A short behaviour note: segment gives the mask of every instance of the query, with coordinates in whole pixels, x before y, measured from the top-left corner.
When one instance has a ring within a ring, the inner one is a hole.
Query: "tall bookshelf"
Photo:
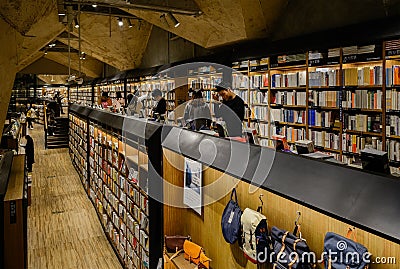
[[[162,181],[160,175],[162,170],[161,137],[161,131],[156,123],[148,123],[139,119],[129,118],[99,110],[72,105],[70,111],[70,151],[71,159],[82,181],[84,187],[95,208],[104,230],[115,252],[124,268],[134,269],[157,268],[158,264],[162,262],[163,236],[162,218],[163,214],[163,205],[159,201],[163,200]],[[126,133],[121,130],[127,124]]]
[[[83,85],[85,86],[80,86],[78,89],[78,97],[77,102],[87,105],[92,105],[93,103],[92,99],[93,93],[93,89],[91,85]]]
[[[98,91],[100,91],[100,93],[98,93],[98,97],[102,95],[103,92],[107,92],[109,97],[116,100],[120,102],[122,106],[124,106],[125,98],[125,80],[115,80],[117,81],[113,81],[98,85]]]
[[[246,120],[247,125],[257,129],[263,146],[271,146],[271,139],[274,134],[285,135],[290,143],[303,139],[309,139],[313,141],[317,150],[333,155],[337,159],[349,164],[357,161],[363,148],[367,147],[388,151],[392,171],[399,172],[400,162],[400,40],[394,40],[376,44],[334,48],[289,55],[279,55],[233,63],[233,89],[251,108],[251,117]]]

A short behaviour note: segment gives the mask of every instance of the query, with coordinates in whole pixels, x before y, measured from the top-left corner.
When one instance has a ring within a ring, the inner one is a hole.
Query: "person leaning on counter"
[[[218,101],[220,96],[223,100],[221,104],[216,104],[214,108],[215,108],[215,114],[217,118],[221,117],[225,121],[227,129],[228,135],[231,137],[242,137],[242,121],[244,120],[245,110],[245,105],[243,100],[237,95],[232,91],[230,84],[222,82],[215,87],[217,88],[213,91],[218,94],[213,94],[213,99]]]
[[[154,107],[152,111],[153,113],[153,118],[157,119],[158,117],[159,116],[161,120],[166,113],[166,102],[165,98],[162,97],[162,93],[161,90],[157,89],[154,89],[151,94],[153,98],[157,103],[155,107]]]

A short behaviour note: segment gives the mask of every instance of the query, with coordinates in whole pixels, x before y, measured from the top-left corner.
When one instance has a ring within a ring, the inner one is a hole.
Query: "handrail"
[[[47,149],[47,137],[48,133],[47,132],[48,128],[47,117],[47,110],[46,103],[47,102],[43,101],[44,118],[44,125],[45,141],[45,149]]]

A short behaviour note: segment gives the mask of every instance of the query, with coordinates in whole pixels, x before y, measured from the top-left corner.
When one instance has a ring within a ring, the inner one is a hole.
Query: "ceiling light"
[[[132,23],[130,19],[128,19],[128,23],[130,29],[131,28],[133,27]]]
[[[58,13],[59,16],[65,16],[67,14],[63,13]]]
[[[80,28],[79,23],[77,18],[74,19],[75,24],[75,28],[79,28],[79,26]]]
[[[177,28],[180,24],[180,23],[176,18],[170,11],[168,14],[168,15],[173,22],[174,27]]]
[[[123,22],[122,18],[119,17],[118,20],[118,24],[121,28],[123,26]]]
[[[48,52],[47,51],[46,49],[44,53],[46,56]]]
[[[97,4],[92,4],[92,7],[95,8],[97,7]]]

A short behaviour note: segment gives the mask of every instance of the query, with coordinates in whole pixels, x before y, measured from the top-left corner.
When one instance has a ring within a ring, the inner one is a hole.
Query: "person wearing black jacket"
[[[154,89],[151,94],[155,101],[157,101],[157,105],[153,108],[152,113],[153,111],[153,118],[157,119],[159,116],[161,120],[162,119],[166,113],[166,102],[165,98],[162,97],[162,93],[161,90],[157,89]]]
[[[34,155],[34,144],[33,140],[30,135],[26,135],[25,137],[27,142],[26,143],[25,150],[26,156],[27,168],[28,172],[32,172],[32,166],[34,162],[35,164]]]
[[[214,91],[219,94],[213,94],[213,99],[218,101],[220,96],[223,99],[222,104],[216,104],[215,109],[215,113],[216,117],[222,117],[226,124],[227,129],[229,137],[238,137],[242,136],[242,121],[244,120],[245,110],[245,104],[243,100],[233,92],[230,86],[223,82],[218,85]]]

